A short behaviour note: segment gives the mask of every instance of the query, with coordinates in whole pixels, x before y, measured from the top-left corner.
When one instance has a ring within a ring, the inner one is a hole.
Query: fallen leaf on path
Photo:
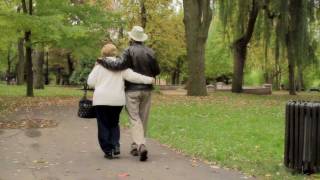
[[[191,167],[198,167],[200,165],[195,161],[193,161],[191,165],[193,166]]]
[[[264,175],[267,177],[271,177],[273,175],[269,174]]]
[[[128,173],[122,173],[118,174],[118,177],[122,178],[130,176]]]
[[[47,165],[48,162],[44,160],[35,160],[31,162],[36,163],[40,163],[38,164],[46,163]]]
[[[48,128],[55,127],[59,124],[57,122],[53,120],[49,120],[36,118],[28,118],[26,119],[15,120],[5,121],[1,122],[0,127],[0,129],[19,129],[24,128],[28,129],[33,128]]]
[[[211,164],[210,168],[215,169],[219,169],[220,167],[212,165]]]
[[[249,179],[249,177],[245,176],[243,176],[239,178],[243,179]]]

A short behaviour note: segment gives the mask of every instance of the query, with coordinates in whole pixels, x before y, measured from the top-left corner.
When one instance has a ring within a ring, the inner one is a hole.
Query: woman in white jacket
[[[89,75],[87,83],[90,87],[94,87],[93,102],[93,106],[95,106],[96,115],[98,128],[98,137],[99,143],[101,148],[105,154],[105,158],[112,159],[114,155],[120,155],[120,146],[119,142],[120,138],[119,117],[121,111],[125,103],[124,80],[126,80],[135,83],[151,84],[154,82],[154,78],[142,75],[134,72],[130,69],[127,69],[123,71],[110,71],[98,64],[96,64],[92,71]],[[101,53],[102,57],[113,59],[111,60],[116,60],[115,56],[117,52],[116,47],[112,44],[107,44],[102,48]]]

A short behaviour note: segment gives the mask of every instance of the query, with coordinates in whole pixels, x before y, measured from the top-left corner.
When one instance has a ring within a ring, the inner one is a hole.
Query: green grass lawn
[[[169,145],[190,155],[214,162],[227,167],[237,169],[248,174],[255,175],[272,179],[289,179],[294,178],[301,179],[301,176],[293,176],[287,172],[283,166],[284,132],[284,117],[285,103],[291,99],[320,100],[320,93],[308,94],[297,96],[279,95],[265,96],[225,93],[221,93],[217,92],[210,95],[209,97],[201,98],[178,96],[156,96],[154,99],[148,133],[150,137],[157,139],[162,143]]]
[[[207,97],[191,97],[154,94],[152,110],[149,125],[148,135],[158,140],[162,143],[178,149],[191,156],[197,157],[207,161],[213,162],[225,167],[237,169],[247,174],[253,175],[269,179],[301,179],[306,178],[303,176],[294,176],[287,172],[283,165],[284,133],[284,116],[285,104],[288,100],[293,99],[315,100],[320,101],[320,93],[303,93],[298,96],[290,96],[285,93],[276,93],[275,95],[265,96],[216,92]],[[15,102],[10,106],[15,107],[31,101],[39,102],[48,101],[55,98],[62,99],[72,98],[74,104],[82,96],[82,92],[77,88],[47,87],[43,90],[35,90],[35,98],[25,98],[25,86],[8,86],[0,84],[0,111],[9,107],[10,101]],[[123,112],[122,121],[123,125],[127,123],[127,116]]]
[[[39,97],[80,97],[84,94],[83,93],[80,89],[82,88],[80,87],[77,88],[73,87],[69,87],[71,88],[66,87],[52,86],[46,86],[45,89],[39,89],[41,90],[34,89],[34,96]],[[25,85],[21,86],[11,86],[13,85],[8,86],[4,84],[0,84],[0,97],[22,97],[26,95],[26,87]]]
[[[68,102],[74,101],[74,103],[83,96],[83,92],[80,87],[64,87],[46,86],[45,89],[39,90],[34,90],[35,97],[30,98],[25,96],[26,94],[26,86],[11,86],[13,85],[8,86],[4,84],[0,83],[0,115],[6,113],[10,112],[15,111],[16,108],[29,106],[33,106],[41,104],[47,104],[45,105],[51,104],[55,105]],[[87,94],[92,95],[92,91]]]

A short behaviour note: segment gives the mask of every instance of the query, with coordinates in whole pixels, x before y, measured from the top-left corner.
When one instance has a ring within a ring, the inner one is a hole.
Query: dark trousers
[[[96,115],[98,128],[98,138],[100,146],[104,153],[110,153],[115,147],[116,146],[120,146],[119,142],[120,138],[119,117],[123,106],[102,106],[98,105],[100,106],[95,106]]]

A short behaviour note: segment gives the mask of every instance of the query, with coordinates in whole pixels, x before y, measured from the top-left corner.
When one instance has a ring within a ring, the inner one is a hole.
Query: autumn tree
[[[161,73],[163,78],[167,77],[172,80],[173,84],[177,84],[181,81],[182,65],[184,64],[186,51],[185,48],[185,33],[183,22],[183,13],[171,6],[172,0],[158,0],[138,1],[124,0],[120,2],[122,6],[117,10],[122,12],[122,18],[125,23],[123,27],[127,32],[135,25],[145,26],[145,32],[148,34],[149,38],[145,43],[155,51],[157,59],[161,67]],[[119,36],[119,40],[115,42],[121,47],[124,48],[128,46],[128,36]]]

